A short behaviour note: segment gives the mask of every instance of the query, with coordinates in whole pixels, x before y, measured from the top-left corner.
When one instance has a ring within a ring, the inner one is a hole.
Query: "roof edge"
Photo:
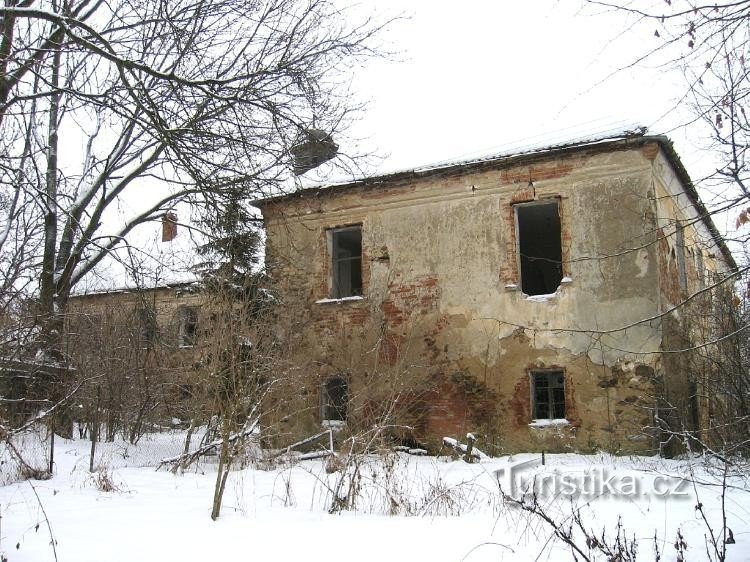
[[[694,206],[703,222],[708,229],[717,245],[721,251],[728,265],[733,273],[739,270],[738,265],[712,218],[711,213],[702,201],[693,182],[675,149],[671,140],[666,135],[660,135],[651,137],[654,141],[658,142],[674,169],[684,189]]]
[[[439,175],[495,168],[502,168],[584,150],[599,152],[628,149],[655,142],[659,145],[675,172],[691,202],[719,248],[732,272],[736,272],[739,268],[717,227],[711,218],[711,214],[699,197],[697,190],[670,139],[665,135],[649,135],[641,130],[608,137],[596,138],[536,148],[520,152],[492,155],[485,158],[440,164],[363,178],[345,183],[306,188],[290,193],[253,201],[253,205],[261,209],[265,207],[298,199],[305,199],[365,187],[386,186],[411,180],[417,180]]]
[[[131,293],[137,293],[160,290],[174,290],[185,289],[200,283],[199,279],[192,281],[183,281],[171,283],[163,283],[152,286],[125,286],[108,289],[100,289],[87,292],[74,293],[70,295],[70,299],[81,298],[95,296]]]
[[[306,198],[361,187],[385,185],[413,179],[421,179],[442,174],[457,173],[461,171],[511,166],[527,160],[532,161],[564,153],[589,149],[596,150],[611,150],[613,146],[624,149],[631,146],[644,144],[650,141],[658,141],[667,137],[647,135],[639,131],[612,136],[595,138],[534,148],[526,150],[491,155],[482,158],[427,165],[415,168],[366,177],[347,182],[303,188],[293,192],[256,200],[251,203],[260,209],[268,205],[290,200]]]

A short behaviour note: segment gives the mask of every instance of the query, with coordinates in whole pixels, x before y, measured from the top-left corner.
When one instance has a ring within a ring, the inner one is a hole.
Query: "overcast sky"
[[[381,37],[385,48],[395,53],[356,69],[351,78],[352,99],[368,103],[350,129],[350,136],[338,138],[342,151],[350,154],[375,153],[366,173],[381,173],[502,152],[534,145],[545,145],[637,125],[647,126],[652,133],[668,133],[694,179],[710,170],[710,158],[700,147],[700,130],[681,127],[689,115],[677,102],[686,93],[680,69],[653,61],[632,65],[645,53],[661,44],[650,25],[637,25],[622,14],[586,5],[583,0],[471,1],[461,4],[444,0],[366,1],[355,6],[353,18],[370,13],[383,20],[400,15]],[[137,244],[141,250],[133,259],[156,257],[161,269],[144,282],[149,283],[171,277],[177,263],[188,260],[190,241],[183,233],[176,244],[159,244],[159,225],[153,225],[141,234]],[[325,166],[303,177],[303,185],[315,179],[328,183],[345,179]],[[716,217],[720,229],[726,232],[734,218]],[[187,219],[188,211],[179,210],[181,220]]]
[[[377,60],[355,75],[353,86],[358,95],[370,102],[353,132],[367,139],[363,146],[388,157],[377,165],[380,172],[501,151],[515,146],[551,142],[637,123],[649,126],[653,132],[668,132],[685,117],[669,111],[683,92],[680,73],[643,64],[617,72],[660,43],[648,26],[635,26],[622,15],[584,5],[581,0],[537,0],[522,2],[474,1],[459,4],[442,0],[414,0],[378,3],[377,14],[382,17],[402,13],[406,18],[392,24],[384,37],[398,54],[388,60]],[[679,130],[671,132],[688,161],[692,156]],[[360,9],[374,9],[375,2],[364,2]]]

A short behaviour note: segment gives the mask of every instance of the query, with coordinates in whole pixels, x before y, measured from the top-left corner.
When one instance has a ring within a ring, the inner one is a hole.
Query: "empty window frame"
[[[331,264],[331,298],[342,298],[362,295],[363,288],[362,277],[362,229],[360,224],[346,227],[328,230],[330,248]]]
[[[687,279],[686,256],[686,252],[684,232],[684,226],[678,221],[676,224],[676,248],[677,250],[676,255],[680,290],[687,291]]]
[[[143,347],[150,347],[155,343],[157,332],[157,326],[156,313],[153,307],[146,305],[138,310],[140,332],[139,336],[140,342]]]
[[[531,380],[532,416],[534,421],[541,420],[550,420],[565,419],[565,393],[564,372],[561,370],[546,370],[544,371],[531,371]]]
[[[703,290],[706,286],[706,275],[703,256],[703,252],[700,248],[696,248],[696,266],[698,277],[699,288]]]
[[[329,378],[323,385],[321,391],[321,418],[323,422],[337,421],[342,422],[346,421],[347,417],[348,398],[348,384],[345,378],[340,376]]]
[[[101,313],[84,313],[81,318],[82,319],[82,323],[80,327],[76,327],[84,337],[91,337],[93,342],[102,339],[107,330],[108,326],[105,315]]]
[[[182,306],[178,312],[178,343],[179,347],[194,347],[197,338],[198,320],[198,311],[196,307]]]
[[[518,261],[522,291],[528,295],[539,295],[555,293],[563,277],[562,268],[561,224],[558,199],[546,201],[520,204],[515,206],[516,230],[518,246]]]

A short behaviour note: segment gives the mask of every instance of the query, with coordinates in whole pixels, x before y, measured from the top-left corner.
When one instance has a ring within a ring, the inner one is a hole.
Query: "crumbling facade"
[[[683,331],[682,304],[736,267],[667,138],[633,135],[378,177],[350,184],[308,190],[259,202],[267,228],[267,263],[283,305],[280,333],[290,345],[299,391],[288,408],[299,413],[289,430],[309,434],[322,423],[362,432],[374,427],[408,442],[436,444],[440,438],[474,432],[489,452],[591,450],[600,448],[616,452],[653,451],[660,446],[655,429],[667,418],[705,420],[694,377],[683,370],[679,351],[692,336]]]
[[[132,288],[71,296],[66,316],[66,336],[64,351],[69,362],[74,366],[81,388],[77,394],[79,402],[88,407],[72,413],[76,418],[93,416],[92,411],[101,411],[105,417],[102,421],[109,439],[118,431],[127,436],[142,432],[144,424],[168,424],[172,420],[188,421],[196,415],[194,403],[190,400],[197,386],[204,384],[198,367],[205,341],[205,297],[194,283],[178,283],[145,289]]]

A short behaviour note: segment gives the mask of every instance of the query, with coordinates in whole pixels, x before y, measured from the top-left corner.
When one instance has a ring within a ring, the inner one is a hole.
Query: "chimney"
[[[162,242],[169,242],[173,240],[177,235],[177,215],[174,211],[169,211],[163,215],[162,220]]]

